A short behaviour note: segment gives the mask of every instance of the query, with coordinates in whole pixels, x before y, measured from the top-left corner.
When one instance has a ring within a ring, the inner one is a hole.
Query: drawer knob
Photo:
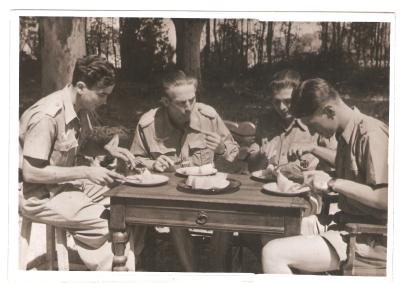
[[[203,225],[207,223],[208,217],[206,212],[204,211],[200,211],[198,214],[196,221],[197,224],[199,225]]]

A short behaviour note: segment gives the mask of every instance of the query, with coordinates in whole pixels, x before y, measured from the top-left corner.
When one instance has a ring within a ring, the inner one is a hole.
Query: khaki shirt
[[[131,151],[135,156],[139,156],[155,160],[159,155],[166,155],[176,159],[174,161],[189,161],[191,165],[200,165],[209,163],[214,160],[214,152],[206,147],[205,132],[214,132],[220,135],[225,145],[226,149],[223,157],[229,161],[233,161],[236,157],[239,151],[239,146],[234,140],[231,134],[218,114],[213,107],[200,103],[196,103],[190,117],[190,122],[187,128],[184,130],[179,129],[172,124],[165,107],[156,108],[149,111],[142,116],[137,126],[133,142],[131,147]]]
[[[278,165],[287,164],[281,167],[281,170],[294,173],[297,172],[301,175],[301,171],[308,170],[312,170],[316,168],[319,162],[318,158],[311,154],[304,154],[301,159],[307,161],[305,166],[299,159],[291,160],[288,159],[288,153],[291,145],[295,143],[304,144],[313,144],[323,146],[335,150],[337,145],[335,137],[329,139],[321,138],[318,134],[311,135],[307,126],[298,119],[294,119],[288,127],[283,126],[282,119],[274,112],[269,115],[261,119],[257,127],[256,139],[262,148],[263,144],[273,143],[276,154],[272,161]],[[265,168],[266,158],[261,159],[254,170]]]
[[[354,109],[350,120],[341,135],[337,137],[338,141],[338,145],[336,159],[336,171],[337,177],[350,180],[370,186],[374,189],[387,186],[388,182],[388,127],[382,122],[376,119],[360,113],[358,109]],[[387,211],[369,207],[353,199],[348,198],[339,194],[339,208],[346,213],[357,215],[369,215],[379,219],[387,219]]]
[[[77,152],[81,134],[91,130],[89,118],[86,112],[79,120],[71,101],[71,96],[72,86],[68,85],[63,89],[55,92],[43,98],[38,101],[24,112],[20,119],[19,132],[19,167],[22,171],[22,163],[24,157],[48,161],[49,165],[68,167],[75,166]],[[43,197],[47,194],[45,188],[54,185],[34,184],[24,182],[24,194],[34,191],[36,196]],[[39,190],[32,190],[35,188]]]

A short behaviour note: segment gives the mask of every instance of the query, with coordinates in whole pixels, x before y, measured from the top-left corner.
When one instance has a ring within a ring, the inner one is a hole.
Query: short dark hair
[[[175,70],[169,72],[163,77],[162,81],[162,85],[164,92],[165,96],[166,95],[168,94],[168,90],[174,87],[185,85],[192,85],[197,89],[198,82],[196,78],[187,75],[181,70]]]
[[[297,89],[295,89],[292,95],[291,107],[291,111],[295,116],[299,118],[309,116],[315,113],[322,104],[329,100],[336,100],[340,99],[339,93],[336,90],[332,85],[323,79],[319,78],[305,80]]]
[[[103,57],[95,55],[90,55],[77,59],[74,70],[72,80],[72,84],[75,86],[78,81],[81,81],[85,83],[90,90],[92,87],[105,88],[115,84],[116,74],[115,67]]]
[[[301,75],[297,71],[290,69],[285,69],[274,74],[268,86],[268,88],[271,94],[272,94],[286,88],[291,88],[295,89],[296,88],[300,85],[301,79]]]

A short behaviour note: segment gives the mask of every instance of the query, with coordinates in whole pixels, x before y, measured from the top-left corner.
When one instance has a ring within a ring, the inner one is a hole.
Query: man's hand
[[[216,133],[211,132],[207,132],[203,134],[205,134],[205,138],[207,147],[208,148],[215,152],[217,154],[224,154],[225,150],[225,145],[220,135]]]
[[[304,180],[304,184],[306,184],[310,185],[311,189],[317,192],[321,192],[325,193],[328,192],[328,183],[332,178],[331,176],[323,171],[317,170],[313,170],[311,171],[305,171],[303,172]]]
[[[293,156],[297,158],[299,158],[305,154],[310,153],[312,153],[315,147],[316,146],[312,144],[298,143],[293,143],[290,147],[288,151],[288,156]]]
[[[124,181],[124,176],[113,171],[107,169],[103,167],[85,167],[85,177],[95,184],[102,185],[102,186],[111,184],[112,183],[116,180],[117,181]]]
[[[247,151],[250,156],[253,157],[254,157],[259,154],[261,149],[259,145],[256,143],[252,143],[254,144],[251,144]]]
[[[269,164],[277,163],[273,161],[276,159],[277,151],[278,140],[277,139],[273,139],[270,141],[269,141],[265,139],[265,140],[262,141],[262,144],[260,152],[265,156],[268,161]]]
[[[153,169],[156,171],[161,172],[163,172],[170,168],[174,166],[174,161],[167,156],[163,155],[160,155],[155,161],[153,165]]]
[[[110,155],[116,158],[119,158],[123,160],[127,163],[129,168],[131,168],[135,167],[137,162],[136,163],[134,155],[128,150],[128,149],[117,146],[119,145],[119,136],[116,134],[111,140],[111,141],[104,146],[104,149],[108,151]]]

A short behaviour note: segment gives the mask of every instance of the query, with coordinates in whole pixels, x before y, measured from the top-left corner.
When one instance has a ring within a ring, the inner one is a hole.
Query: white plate
[[[187,174],[186,169],[191,167],[182,167],[184,168],[180,168],[176,169],[176,172],[181,175],[187,176],[191,175],[192,176],[204,176],[215,175],[218,171],[218,170],[214,168],[209,172],[203,173]]]
[[[276,176],[272,175],[273,174],[265,175],[263,174],[265,170],[264,168],[264,170],[260,170],[252,172],[251,175],[253,177],[258,180],[263,181],[267,181],[271,180],[272,181],[276,181]]]
[[[310,188],[308,187],[303,187],[298,190],[294,191],[290,191],[284,192],[278,189],[277,183],[275,182],[271,182],[273,183],[268,183],[263,185],[262,189],[267,192],[275,194],[283,195],[288,196],[294,196],[310,191]]]
[[[170,177],[162,175],[156,174],[150,174],[152,175],[143,179],[140,179],[136,177],[138,175],[134,175],[126,176],[125,181],[125,182],[133,185],[142,186],[154,186],[164,184],[168,182],[169,178]]]

